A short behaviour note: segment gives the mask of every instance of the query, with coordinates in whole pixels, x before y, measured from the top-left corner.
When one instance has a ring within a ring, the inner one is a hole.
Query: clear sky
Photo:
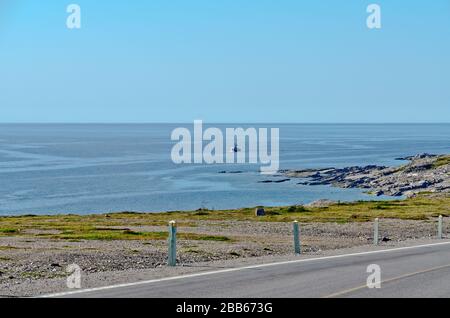
[[[196,119],[212,122],[450,122],[450,0],[384,0],[147,0],[0,0],[0,122],[191,122]],[[72,3],[80,4],[82,11],[82,30],[66,29],[66,6]],[[380,4],[382,9],[382,30],[369,30],[366,25],[366,7],[372,3]]]

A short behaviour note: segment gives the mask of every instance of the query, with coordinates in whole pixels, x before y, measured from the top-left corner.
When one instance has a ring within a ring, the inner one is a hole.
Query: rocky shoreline
[[[402,196],[411,197],[421,192],[444,193],[450,193],[450,155],[435,155],[426,153],[403,158],[397,158],[397,160],[406,160],[410,161],[408,164],[397,167],[390,167],[371,165],[362,167],[358,166],[343,168],[310,169],[304,170],[288,170],[280,172],[287,178],[297,178],[304,179],[297,184],[306,185],[330,185],[342,188],[356,188],[367,189],[367,192],[379,196],[383,195],[392,196]]]

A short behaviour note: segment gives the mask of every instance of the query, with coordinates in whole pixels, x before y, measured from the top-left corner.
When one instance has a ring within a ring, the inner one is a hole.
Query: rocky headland
[[[383,195],[392,196],[402,196],[411,197],[421,192],[446,193],[450,193],[450,155],[435,155],[426,153],[413,156],[396,159],[410,161],[407,164],[395,167],[389,167],[372,165],[366,166],[358,166],[343,168],[332,168],[282,171],[283,175],[289,178],[299,178],[304,179],[298,184],[309,185],[330,185],[343,188],[358,188],[367,189],[367,192],[379,196]]]

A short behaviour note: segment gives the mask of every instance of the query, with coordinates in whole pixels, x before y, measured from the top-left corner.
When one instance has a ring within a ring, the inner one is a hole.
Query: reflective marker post
[[[168,266],[176,266],[176,234],[177,230],[176,223],[175,221],[170,221],[169,224],[169,237],[168,242],[169,246],[168,253]]]
[[[379,245],[379,220],[377,217],[374,222],[374,245]]]
[[[301,253],[300,240],[299,235],[300,237],[299,229],[299,225],[298,221],[294,221],[293,224],[294,242],[295,254],[300,255]]]

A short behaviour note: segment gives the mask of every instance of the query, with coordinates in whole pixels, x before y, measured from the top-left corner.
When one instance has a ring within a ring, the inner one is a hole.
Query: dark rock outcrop
[[[357,188],[368,189],[368,192],[378,196],[384,195],[393,196],[412,196],[420,192],[428,191],[431,192],[445,192],[450,193],[450,155],[439,156],[426,153],[398,159],[405,160],[410,160],[410,163],[397,167],[389,167],[372,165],[360,167],[360,166],[341,168],[335,168],[298,170],[284,171],[285,176],[289,178],[298,178],[305,179],[297,184],[306,185],[331,185],[343,188]]]

